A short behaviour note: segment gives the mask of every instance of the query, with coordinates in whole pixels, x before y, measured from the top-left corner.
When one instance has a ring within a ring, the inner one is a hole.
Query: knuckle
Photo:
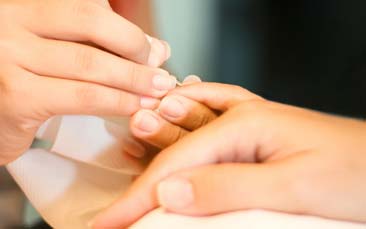
[[[137,65],[133,63],[131,63],[127,65],[127,76],[126,78],[128,79],[127,86],[129,89],[134,90],[134,91],[139,89],[140,82],[141,82],[139,78],[139,69]]]
[[[183,138],[186,134],[185,130],[184,130],[181,128],[172,128],[169,137],[170,135],[170,143],[169,145],[174,143],[178,141]]]
[[[98,88],[92,85],[86,84],[87,85],[83,85],[76,88],[75,93],[75,100],[78,106],[82,108],[84,110],[90,111],[91,110],[96,109],[98,99],[100,99],[99,96],[100,93],[99,92]]]
[[[74,15],[77,20],[78,25],[81,32],[84,33],[90,34],[90,32],[95,31],[96,31],[96,23],[98,19],[99,12],[99,8],[98,5],[90,3],[89,1],[75,0],[74,0],[70,2],[70,7],[71,15]]]
[[[263,124],[263,123],[268,117],[269,109],[267,106],[267,104],[262,101],[257,101],[253,100],[253,101],[242,102],[231,110],[231,111],[228,112],[233,112],[235,116],[239,116],[242,117],[241,120],[243,122],[250,127],[250,126],[255,129],[256,128]]]
[[[207,124],[211,121],[211,117],[210,119],[211,115],[208,113],[203,113],[201,114],[200,115],[200,116],[197,122],[197,126],[198,128],[203,126]]]
[[[116,96],[117,100],[116,105],[113,106],[114,110],[114,113],[124,115],[130,116],[137,112],[140,108],[140,99],[136,96],[131,94],[127,94],[122,92],[116,92],[119,94]]]
[[[188,114],[188,115],[184,117],[184,123],[190,123],[190,129],[194,130],[204,126],[210,122],[212,120],[211,115],[208,111],[204,111],[206,112],[195,112],[192,114]]]
[[[239,86],[238,85],[234,85],[233,88],[233,90],[237,92],[237,94],[241,96],[243,99],[244,100],[253,100],[257,99],[258,100],[262,100],[262,97],[259,96],[253,93],[247,89]]]
[[[96,65],[97,65],[96,61],[96,57],[94,53],[89,49],[82,46],[81,47],[76,49],[75,52],[75,61],[76,69],[80,72],[82,76],[85,76],[89,74],[93,74],[96,70]]]
[[[27,84],[26,79],[20,79],[20,77],[9,74],[10,75],[4,76],[5,75],[0,76],[0,90],[1,102],[4,109],[11,113],[19,115],[22,114],[26,114],[30,115],[34,111],[32,103],[32,91],[27,88]]]
[[[125,97],[122,93],[118,93],[116,97],[116,103],[114,107],[113,105],[113,109],[115,109],[115,111],[122,110],[122,108],[126,106],[126,102]]]

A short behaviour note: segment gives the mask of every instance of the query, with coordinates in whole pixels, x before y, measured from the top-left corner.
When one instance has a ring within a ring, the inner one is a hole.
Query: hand
[[[97,217],[94,222],[95,228],[112,227],[126,227],[159,205],[172,212],[190,215],[208,215],[236,210],[258,208],[300,214],[307,214],[343,220],[366,222],[365,214],[366,210],[366,186],[364,181],[366,176],[366,124],[362,121],[332,116],[294,107],[271,102],[258,98],[241,96],[236,87],[213,84],[197,84],[174,90],[179,94],[205,104],[210,108],[224,111],[223,115],[204,127],[188,135],[180,141],[160,153],[124,196],[105,212]]]
[[[48,118],[55,115],[72,114],[99,115],[131,115],[139,109],[150,105],[156,102],[152,97],[162,98],[170,89],[175,87],[176,79],[163,70],[156,68],[170,56],[168,44],[147,36],[140,29],[112,11],[107,0],[67,0],[63,1],[53,0],[46,1],[30,0],[1,0],[0,5],[0,122],[0,165],[7,163],[15,159],[29,147],[39,126]]]
[[[200,103],[182,96],[180,96],[171,91],[167,96],[163,98],[156,111],[145,109],[140,110],[133,115],[130,122],[130,129],[133,136],[130,138],[123,139],[124,143],[124,147],[123,151],[136,158],[135,163],[141,162],[140,165],[143,166],[147,164],[155,155],[163,149],[173,144],[191,132],[205,125],[211,121],[217,118],[217,113],[206,106]],[[202,81],[198,76],[193,75],[186,77],[182,84],[184,86],[196,83],[200,83]]]

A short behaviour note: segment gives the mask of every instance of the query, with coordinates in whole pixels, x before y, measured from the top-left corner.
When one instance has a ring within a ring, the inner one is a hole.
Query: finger
[[[69,42],[35,38],[29,40],[26,47],[21,48],[17,57],[19,64],[25,68],[37,74],[96,83],[152,97],[161,97],[176,86],[176,78],[170,75],[164,70],[141,65],[118,57],[114,55],[96,48],[85,45]]]
[[[42,114],[47,118],[56,115],[76,114],[81,115],[100,115],[123,116],[127,116],[131,115],[141,108],[141,98],[138,96],[127,92],[90,83],[39,76],[29,73],[25,74],[27,88],[25,89],[31,92],[29,100],[34,102],[34,109],[37,114]]]
[[[174,90],[169,93],[172,94],[178,94],[203,104],[209,107],[209,108],[221,111],[225,111],[229,108],[241,102],[245,101],[258,100],[263,100],[260,96],[256,95],[241,87],[232,85],[216,83],[196,83],[194,84],[185,85]]]
[[[165,41],[154,38],[146,34],[147,39],[151,46],[150,53],[148,60],[148,65],[156,67],[161,65],[171,57],[171,49],[169,43],[168,43]]]
[[[164,98],[160,104],[159,109],[159,114],[165,119],[170,122],[188,130],[192,131],[201,127],[207,124],[213,120],[217,118],[217,114],[206,106],[185,97],[178,95],[171,95]]]
[[[141,158],[145,156],[146,152],[146,150],[144,146],[135,139],[134,139],[131,137],[127,137],[121,140],[122,142],[124,152],[125,152],[132,156],[136,158]]]
[[[110,4],[109,0],[87,0],[93,2],[107,9],[112,10],[111,4]]]
[[[151,44],[142,30],[135,25],[111,10],[96,3],[89,1],[78,0],[76,1],[48,1],[46,5],[44,2],[29,1],[28,5],[23,7],[27,10],[24,14],[22,24],[29,30],[43,37],[51,38],[60,40],[81,41],[89,41],[112,52],[131,60],[143,64],[147,64],[150,62],[162,64],[167,58],[165,44],[157,41],[159,53],[154,52],[155,56],[150,56]],[[156,58],[153,62],[149,58]],[[158,54],[162,56],[156,56]]]
[[[139,110],[131,119],[130,128],[133,135],[139,139],[143,140],[152,145],[162,149],[176,142],[188,134],[188,131],[178,126],[172,124],[168,122],[162,118],[156,113],[150,110]]]
[[[186,77],[183,82],[183,85],[193,84],[194,83],[198,83],[202,82],[201,78],[198,76],[194,75],[190,75]]]
[[[160,182],[157,188],[157,192],[159,204],[168,211],[181,214],[198,216],[209,215],[227,212],[247,209],[260,208],[290,212],[294,212],[294,200],[290,194],[290,183],[288,174],[284,173],[283,165],[273,164],[260,165],[256,164],[222,164],[218,165],[211,165],[179,172],[172,175]]]
[[[158,183],[168,175],[184,169],[221,162],[230,161],[234,157],[244,161],[251,161],[254,159],[247,157],[251,153],[248,151],[254,150],[256,145],[252,135],[246,134],[244,130],[241,138],[246,140],[245,143],[239,141],[239,139],[233,135],[238,127],[238,124],[233,125],[222,116],[204,127],[193,132],[157,155],[145,172],[130,188],[123,197],[111,206],[108,210],[101,214],[94,220],[94,228],[122,227],[123,228],[127,227],[148,212],[158,206],[155,189]],[[246,144],[248,155],[228,154],[231,152],[237,152],[236,146],[240,143],[242,145]],[[220,140],[224,137],[225,135],[225,140]]]

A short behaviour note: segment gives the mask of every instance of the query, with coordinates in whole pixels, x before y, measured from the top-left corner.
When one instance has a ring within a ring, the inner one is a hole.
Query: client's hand
[[[156,155],[156,153],[178,141],[189,133],[207,124],[216,118],[220,113],[209,108],[205,105],[196,101],[177,94],[172,91],[161,102],[157,110],[155,111],[144,109],[140,110],[131,118],[130,127],[133,137],[124,139],[124,147],[123,151],[136,158],[144,158],[144,160],[135,160],[143,165]],[[183,86],[201,82],[199,77],[193,75],[188,77],[183,81]],[[150,107],[154,106],[152,103]]]
[[[236,210],[258,208],[301,214],[308,214],[337,219],[366,222],[366,182],[366,124],[362,121],[332,116],[264,100],[237,88],[226,85],[204,83],[191,85],[177,89],[173,92],[202,103],[215,110],[226,111],[221,116],[204,127],[197,130],[161,152],[121,199],[105,212],[96,218],[94,226],[98,228],[125,228],[159,205],[170,211],[190,215],[207,215]]]

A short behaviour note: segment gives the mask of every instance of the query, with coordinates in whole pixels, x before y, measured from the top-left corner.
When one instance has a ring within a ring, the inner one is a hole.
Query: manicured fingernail
[[[184,79],[183,84],[189,84],[202,82],[201,78],[198,76],[194,75],[190,75],[188,76]]]
[[[166,45],[161,41],[157,39],[147,36],[147,38],[151,46],[150,55],[149,54],[148,64],[149,66],[156,67],[160,66],[166,59],[167,54]]]
[[[159,107],[159,110],[162,115],[168,116],[174,118],[179,118],[184,116],[186,112],[186,110],[183,105],[181,101],[180,102],[178,98],[172,96],[168,96],[163,99]]]
[[[154,98],[148,97],[143,96],[142,98],[141,96],[140,102],[140,106],[145,109],[149,109],[153,110],[157,108],[159,104],[160,101],[159,100]]]
[[[165,58],[166,56],[165,61],[169,59],[171,56],[171,48],[168,42],[164,41],[160,41],[164,44],[165,48],[165,55],[166,53]]]
[[[149,133],[154,131],[158,128],[159,124],[159,122],[157,118],[151,113],[147,111],[141,111],[137,113],[135,119],[135,124],[134,122],[135,127],[139,129],[144,132],[148,132]]]
[[[168,209],[177,210],[182,209],[188,206],[194,202],[194,197],[192,184],[188,180],[176,178],[170,178],[160,183],[157,188],[158,198],[159,203],[164,207]]]
[[[173,89],[176,87],[176,83],[177,81],[175,77],[166,75],[157,75],[153,77],[153,85],[156,90],[163,91],[168,91]]]

